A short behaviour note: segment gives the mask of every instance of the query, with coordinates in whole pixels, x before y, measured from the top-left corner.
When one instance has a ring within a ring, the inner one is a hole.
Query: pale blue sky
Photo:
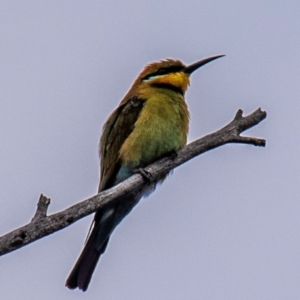
[[[181,59],[188,64],[209,55],[226,54],[225,58],[215,61],[193,74],[190,88],[186,96],[191,113],[189,141],[213,131],[228,123],[240,107],[248,114],[260,106],[269,113],[263,123],[246,133],[268,139],[266,149],[243,145],[230,145],[212,151],[195,159],[176,170],[172,176],[148,198],[143,200],[115,231],[105,254],[98,265],[87,293],[64,288],[65,280],[82,248],[92,217],[87,218],[62,231],[0,258],[0,298],[8,300],[23,299],[144,299],[171,299],[274,300],[299,299],[300,295],[300,203],[299,199],[300,151],[300,84],[300,1],[166,1],[51,1],[0,1],[0,138],[0,178],[1,188],[0,235],[26,223],[32,218],[40,192],[52,198],[49,212],[54,213],[96,193],[99,178],[98,141],[102,126],[108,115],[117,105],[137,75],[147,63],[168,57]]]

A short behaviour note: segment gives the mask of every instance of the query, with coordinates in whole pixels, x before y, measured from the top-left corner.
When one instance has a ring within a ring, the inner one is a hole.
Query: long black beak
[[[184,72],[190,75],[192,73],[199,68],[210,62],[214,60],[222,57],[226,55],[214,55],[216,56],[211,56],[203,59],[192,64],[184,68],[183,71]]]

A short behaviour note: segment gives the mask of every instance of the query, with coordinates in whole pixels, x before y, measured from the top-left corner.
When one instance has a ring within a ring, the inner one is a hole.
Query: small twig
[[[251,144],[255,146],[262,146],[264,147],[266,145],[266,141],[263,139],[256,138],[243,136],[237,136],[233,141],[233,143],[240,143],[247,144]]]
[[[48,198],[42,194],[41,194],[37,205],[37,209],[34,216],[31,221],[31,222],[35,222],[41,219],[46,217],[47,215],[47,213],[48,207],[51,201],[50,198]]]
[[[243,113],[242,109],[239,109],[236,114],[234,118],[234,121],[237,121],[243,118],[242,113],[243,115]]]
[[[141,175],[135,174],[118,185],[86,200],[78,203],[61,212],[47,216],[47,210],[50,200],[44,196],[40,197],[37,211],[31,222],[24,226],[8,233],[0,238],[0,256],[29,244],[41,238],[64,228],[84,217],[94,212],[101,207],[112,204],[120,200],[121,197],[138,189],[140,189],[149,183],[144,181]],[[240,143],[251,144],[257,146],[265,146],[265,140],[256,138],[240,136],[240,133],[256,125],[266,118],[266,112],[258,109],[247,116],[243,117],[242,110],[238,110],[233,120],[227,125],[221,129],[200,139],[196,140],[177,152],[177,156],[171,155],[156,162],[145,168],[145,171],[150,173],[153,180],[157,179],[168,172],[198,155],[220,146],[230,143]]]

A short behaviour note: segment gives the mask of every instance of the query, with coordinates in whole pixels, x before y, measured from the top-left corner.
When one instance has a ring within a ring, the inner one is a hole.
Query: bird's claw
[[[173,161],[174,160],[178,157],[178,155],[177,151],[173,150],[170,152],[170,157]]]
[[[152,181],[152,174],[144,169],[142,168],[138,168],[140,169],[135,170],[135,174],[136,173],[140,174],[143,178],[148,184],[149,186]]]

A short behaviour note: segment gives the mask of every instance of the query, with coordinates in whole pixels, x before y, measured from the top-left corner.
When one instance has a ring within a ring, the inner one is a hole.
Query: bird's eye
[[[155,73],[158,75],[162,75],[167,73],[167,69],[165,68],[161,68]]]
[[[141,101],[137,98],[133,98],[130,103],[133,107],[138,107],[141,103]]]
[[[145,81],[150,80],[156,78],[158,76],[165,75],[169,73],[170,72],[169,68],[161,68],[159,69],[153,73],[152,73],[148,75],[143,78],[141,79],[143,80],[147,80]]]

